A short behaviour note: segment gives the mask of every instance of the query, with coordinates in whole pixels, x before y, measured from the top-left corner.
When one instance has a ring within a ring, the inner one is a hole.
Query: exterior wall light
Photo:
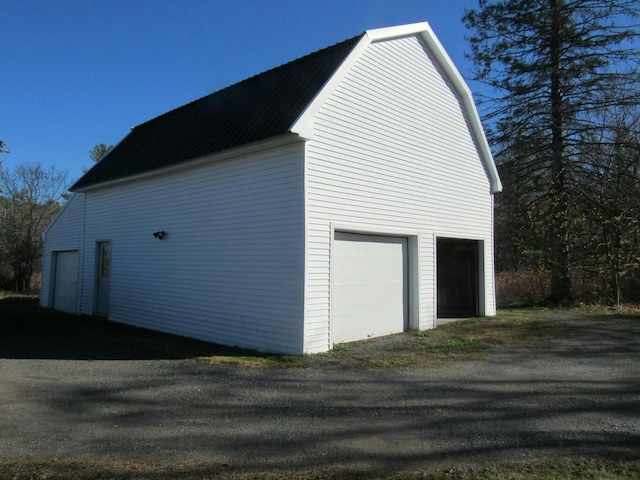
[[[167,233],[166,232],[161,230],[161,231],[154,232],[153,235],[156,238],[160,240],[162,240],[166,237]]]

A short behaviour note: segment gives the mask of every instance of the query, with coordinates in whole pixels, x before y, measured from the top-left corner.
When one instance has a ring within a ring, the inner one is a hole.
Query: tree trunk
[[[15,293],[28,293],[30,289],[31,280],[33,273],[33,266],[21,263],[14,263],[12,267],[14,272],[13,277],[11,284],[11,290]]]
[[[563,68],[561,60],[561,17],[559,4],[563,0],[551,0],[551,29],[549,42],[550,56],[550,75],[551,85],[550,92],[551,114],[552,119],[551,128],[551,170],[552,176],[550,188],[551,209],[550,230],[551,289],[548,300],[555,304],[565,303],[571,301],[571,283],[569,273],[569,260],[568,201],[564,130],[564,103],[562,93]]]

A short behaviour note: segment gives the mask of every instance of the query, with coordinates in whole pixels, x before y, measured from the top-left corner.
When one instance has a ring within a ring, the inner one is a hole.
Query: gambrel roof
[[[488,176],[490,180],[492,193],[501,191],[501,184],[469,89],[427,23],[416,24],[372,30],[235,84],[157,117],[136,127],[112,150],[71,187],[71,191],[83,191],[95,186],[175,166],[185,162],[252,143],[290,133],[296,134],[304,138],[312,136],[312,122],[313,116],[362,51],[372,42],[412,35],[419,35],[458,94]]]

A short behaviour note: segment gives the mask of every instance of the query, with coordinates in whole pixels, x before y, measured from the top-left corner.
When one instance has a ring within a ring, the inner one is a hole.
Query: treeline
[[[66,173],[59,172],[53,167],[47,169],[38,164],[22,164],[11,170],[0,165],[0,288],[18,293],[25,293],[31,291],[33,275],[40,271],[43,245],[42,234],[47,226],[59,209],[64,200],[67,184]]]
[[[546,301],[555,305],[579,301],[615,303],[638,299],[640,290],[640,111],[638,0],[542,0],[533,2],[520,0],[480,1],[480,9],[467,11],[463,19],[472,33],[470,41],[477,80],[485,82],[489,94],[481,100],[486,124],[505,191],[496,196],[496,259],[500,300],[514,302]]]
[[[0,289],[7,290],[16,293],[26,293],[39,288],[37,277],[41,270],[43,247],[42,234],[70,195],[67,190],[69,184],[67,172],[59,171],[54,167],[46,168],[38,163],[21,163],[10,169],[2,166],[0,161]],[[113,145],[99,144],[89,150],[89,156],[95,164],[113,149]],[[9,153],[4,142],[0,141],[0,153]],[[82,168],[85,173],[89,168]]]
[[[589,303],[618,304],[626,301],[639,302],[640,297],[640,115],[636,107],[611,108],[610,117],[601,120],[608,125],[595,131],[586,131],[581,138],[583,148],[577,150],[567,162],[570,166],[570,181],[566,181],[564,205],[565,210],[562,214],[564,239],[571,294],[564,300]],[[504,192],[496,197],[495,223],[496,233],[496,264],[500,297],[503,304],[534,303],[548,300],[551,289],[551,266],[553,239],[554,196],[539,190],[540,179],[533,175],[524,175],[518,163],[508,158],[506,152],[499,157],[499,168],[505,188]]]

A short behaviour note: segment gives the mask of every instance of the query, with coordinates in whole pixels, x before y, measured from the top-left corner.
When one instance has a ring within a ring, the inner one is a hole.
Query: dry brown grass
[[[640,478],[640,458],[619,457],[614,455],[595,457],[569,457],[548,455],[519,462],[507,462],[479,465],[458,465],[431,467],[427,465],[420,470],[370,472],[347,466],[331,467],[276,469],[257,469],[243,470],[224,464],[186,462],[172,465],[162,465],[146,460],[106,460],[100,459],[72,461],[54,458],[45,460],[36,460],[28,458],[0,458],[0,480],[171,480],[175,479],[188,480],[216,479],[221,480],[327,480],[331,479],[374,480],[508,480],[619,480]]]
[[[550,274],[547,270],[541,269],[523,269],[523,270],[512,272],[511,271],[501,272],[496,275],[496,292],[498,305],[505,306],[518,306],[539,304],[547,298],[550,290]]]
[[[497,348],[510,348],[542,342],[566,332],[566,327],[550,319],[544,317],[541,310],[523,310],[504,311],[498,316],[472,319],[449,323],[432,330],[414,331],[352,343],[335,345],[332,351],[321,354],[299,356],[279,355],[245,355],[239,356],[219,355],[199,358],[200,361],[215,364],[230,364],[251,368],[321,368],[356,369],[409,367],[430,368],[477,360]]]

